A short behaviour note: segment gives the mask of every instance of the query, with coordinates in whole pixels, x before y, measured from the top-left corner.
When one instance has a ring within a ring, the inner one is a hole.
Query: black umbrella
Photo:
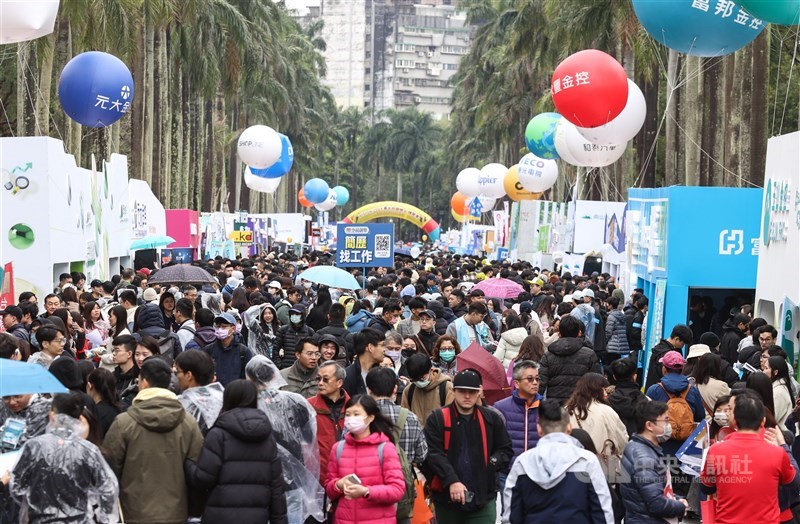
[[[148,283],[153,284],[157,283],[162,284],[197,284],[212,283],[216,282],[210,274],[202,268],[188,264],[178,264],[166,267],[156,272],[149,278]]]

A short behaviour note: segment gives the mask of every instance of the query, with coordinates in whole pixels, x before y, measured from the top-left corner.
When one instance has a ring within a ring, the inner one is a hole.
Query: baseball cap
[[[535,278],[531,283],[540,287],[541,287],[544,285],[544,281],[540,278]]]
[[[282,289],[282,287],[281,283],[275,280],[269,283],[267,287],[269,288],[273,288]]]
[[[465,369],[455,375],[453,382],[453,389],[479,390],[481,389],[482,379],[479,373],[473,369]]]
[[[301,306],[297,306],[297,305],[290,308],[290,313],[294,313],[301,314],[305,313],[305,309]]]
[[[591,297],[593,300],[595,297],[595,295],[593,290],[588,288],[584,290],[582,295],[585,299],[585,297]]]
[[[91,281],[90,286],[90,287],[94,288],[95,287],[101,287],[103,283],[101,280],[95,279]]]
[[[148,276],[151,274],[151,270],[149,268],[143,267],[145,268],[140,268],[137,272],[143,275]]]
[[[580,290],[575,290],[572,295],[572,299],[575,300],[582,300],[584,296],[584,292],[583,292]]]
[[[424,311],[420,312],[419,316],[425,315],[429,317],[434,320],[436,320],[437,316],[436,315],[433,311],[429,309],[425,309]]]
[[[696,358],[711,352],[710,348],[708,345],[700,343],[701,344],[695,344],[690,347],[689,351],[686,358],[689,359]]]
[[[9,314],[20,320],[22,319],[23,313],[22,309],[18,306],[14,305],[9,305],[4,310],[0,310],[0,317],[4,316]]]
[[[658,361],[662,364],[668,369],[673,370],[681,370],[684,366],[686,362],[683,356],[679,352],[675,351],[669,351]]]
[[[142,297],[144,301],[148,303],[152,303],[157,302],[159,298],[158,294],[154,288],[148,288],[144,290]]]
[[[215,316],[214,321],[215,324],[220,323],[226,323],[235,326],[236,324],[236,319],[232,314],[227,312],[223,312]]]

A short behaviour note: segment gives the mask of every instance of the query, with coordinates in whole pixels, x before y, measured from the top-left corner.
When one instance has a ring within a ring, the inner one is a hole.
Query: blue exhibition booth
[[[754,299],[756,285],[762,201],[762,188],[696,187],[674,186],[654,189],[630,188],[626,221],[626,232],[630,261],[630,282],[642,289],[650,301],[643,358],[648,362],[650,349],[669,333],[675,324],[689,324],[690,296],[704,297],[721,308],[732,298]]]

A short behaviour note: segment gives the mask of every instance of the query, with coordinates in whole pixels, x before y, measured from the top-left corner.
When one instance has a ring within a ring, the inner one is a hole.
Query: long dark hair
[[[345,410],[353,406],[358,405],[362,407],[368,416],[373,416],[374,418],[369,427],[371,433],[382,433],[395,443],[394,436],[394,423],[382,413],[377,403],[371,396],[362,394],[353,397],[345,404]]]
[[[714,405],[714,414],[722,406],[729,403],[731,396],[729,395],[724,395],[717,399]],[[716,438],[716,437],[722,427],[715,421],[712,412],[712,421],[710,425],[710,430],[711,438]]]
[[[770,356],[768,360],[768,364],[772,372],[770,379],[773,382],[783,379],[791,400],[791,405],[794,406],[795,400],[791,385],[791,381],[789,375],[789,366],[787,361],[783,357],[777,356]]]
[[[579,420],[586,420],[588,413],[588,407],[593,402],[598,402],[604,404],[608,404],[605,395],[604,389],[607,384],[606,377],[597,373],[587,373],[578,380],[575,389],[565,405],[568,412]]]
[[[258,390],[254,382],[242,379],[238,379],[231,382],[225,387],[223,397],[223,405],[220,414],[236,408],[256,408],[258,399]]]
[[[767,427],[774,427],[774,424],[769,425],[770,417],[774,420],[774,416],[775,410],[773,392],[770,377],[764,373],[754,372],[749,375],[746,381],[746,388],[754,391],[759,395],[764,405],[769,411]]]
[[[328,322],[328,315],[330,308],[332,305],[332,299],[329,288],[324,286],[320,286],[317,292],[315,304],[309,311],[306,320],[306,324],[313,329],[318,330],[326,326]]]
[[[280,327],[280,323],[278,319],[276,311],[273,305],[267,304],[261,309],[258,321],[261,326],[263,330],[266,334],[268,325],[271,327],[271,334],[276,335]],[[266,322],[263,317],[264,315],[264,311],[268,309],[271,310],[273,318],[270,324],[268,324]]]
[[[535,335],[528,335],[523,341],[520,347],[518,355],[513,359],[514,361],[531,360],[537,363],[541,361],[545,351],[544,344],[541,338]]]
[[[510,309],[505,311],[503,315],[502,331],[504,332],[512,329],[524,327],[523,320],[512,310]]]
[[[94,323],[91,318],[91,314],[94,308],[98,305],[96,301],[88,301],[84,306],[82,310],[82,316],[84,320],[85,329],[89,330],[94,329]],[[101,313],[101,320],[102,318],[102,311]]]
[[[557,305],[556,300],[553,296],[549,295],[545,295],[538,303],[534,310],[541,319],[544,316],[546,316],[552,324],[555,314],[553,306]]]
[[[231,307],[243,314],[250,306],[248,299],[247,294],[243,287],[238,287],[232,292],[231,304],[230,302]]]
[[[108,334],[113,338],[119,335],[122,330],[127,328],[128,323],[127,318],[127,310],[121,305],[114,305],[108,312],[109,321],[112,314],[114,315],[117,321],[116,325],[112,327],[111,332]]]
[[[707,384],[712,377],[721,381],[721,357],[714,353],[706,353],[699,358],[697,363],[695,366],[691,376],[695,378],[696,384],[701,385]]]
[[[100,395],[105,402],[115,407],[119,407],[119,395],[116,386],[116,382],[113,373],[103,368],[99,368],[94,370],[88,375],[87,382],[92,385],[93,389]]]

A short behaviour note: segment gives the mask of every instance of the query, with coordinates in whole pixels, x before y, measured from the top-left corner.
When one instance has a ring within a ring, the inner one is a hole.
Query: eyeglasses
[[[57,339],[53,339],[51,343],[54,343],[58,345],[62,345],[65,344],[66,340],[66,338],[55,338]]]
[[[301,354],[309,358],[315,357],[318,358],[322,355],[321,354],[320,352],[315,352],[311,353],[307,352],[304,352]]]
[[[538,383],[540,380],[538,376],[537,377],[531,376],[527,376],[529,377],[525,377],[518,379],[520,382],[524,381],[530,383]]]
[[[112,354],[116,354],[125,352],[129,352],[125,349],[117,348],[113,348],[111,352]]]
[[[316,380],[317,382],[328,383],[332,382],[336,380],[335,377],[330,377],[318,376]]]

